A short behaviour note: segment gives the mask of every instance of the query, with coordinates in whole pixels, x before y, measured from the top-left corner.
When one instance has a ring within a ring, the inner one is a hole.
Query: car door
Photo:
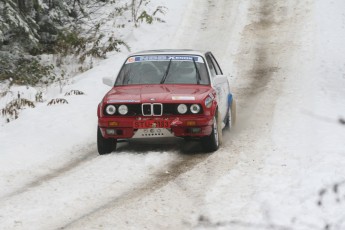
[[[213,55],[210,52],[206,54],[206,59],[209,69],[211,80],[212,85],[215,90],[216,90],[218,102],[218,109],[221,114],[221,118],[223,122],[224,121],[227,113],[228,111],[228,100],[227,102],[229,91],[229,87],[227,78],[223,73],[218,63]]]

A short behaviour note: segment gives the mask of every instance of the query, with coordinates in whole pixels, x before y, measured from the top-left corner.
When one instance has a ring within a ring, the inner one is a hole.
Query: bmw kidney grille
[[[142,106],[142,112],[143,116],[162,116],[163,112],[163,105],[160,103],[152,103],[154,104],[148,103],[143,103]]]

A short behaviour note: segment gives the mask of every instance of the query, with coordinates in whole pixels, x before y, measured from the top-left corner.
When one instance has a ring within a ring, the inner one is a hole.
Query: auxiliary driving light
[[[109,135],[115,135],[116,131],[113,129],[106,129],[106,134]]]
[[[107,128],[106,130],[106,134],[109,135],[114,135],[118,136],[123,135],[123,130],[119,129],[115,129]]]
[[[189,129],[190,133],[195,134],[197,134],[201,132],[201,128],[191,128]]]

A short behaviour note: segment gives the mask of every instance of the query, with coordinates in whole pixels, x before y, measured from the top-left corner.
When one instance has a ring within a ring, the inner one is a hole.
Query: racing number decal
[[[133,123],[133,127],[137,129],[155,128],[169,128],[170,126],[170,122],[167,120],[161,120],[157,121],[153,120],[146,120],[144,121],[136,121]]]

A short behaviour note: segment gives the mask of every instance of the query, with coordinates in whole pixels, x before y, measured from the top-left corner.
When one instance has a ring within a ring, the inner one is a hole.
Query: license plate
[[[170,122],[166,120],[156,121],[158,120],[144,120],[142,121],[136,121],[133,123],[133,127],[136,129],[140,129],[155,128],[169,128],[170,126]]]

